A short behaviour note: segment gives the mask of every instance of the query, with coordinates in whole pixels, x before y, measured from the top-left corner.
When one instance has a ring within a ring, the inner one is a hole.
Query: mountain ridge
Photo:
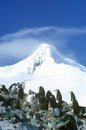
[[[38,66],[42,63],[46,61],[49,62],[63,63],[66,64],[74,66],[79,68],[84,71],[86,71],[86,67],[85,67],[82,65],[71,59],[65,57],[58,51],[57,50],[53,45],[45,43],[42,43],[33,54],[24,59],[17,63],[13,65],[1,67],[0,66],[0,70],[5,70],[3,69],[7,68],[5,69],[9,71],[9,68],[13,68],[11,67],[14,66],[15,69],[17,65],[18,67],[21,63],[23,66],[22,70],[24,68],[31,67],[31,62],[30,64],[28,63],[29,61],[32,62],[30,61],[34,62],[34,64],[33,62],[34,66]],[[26,66],[27,63],[29,66]],[[24,70],[25,72],[25,69]]]

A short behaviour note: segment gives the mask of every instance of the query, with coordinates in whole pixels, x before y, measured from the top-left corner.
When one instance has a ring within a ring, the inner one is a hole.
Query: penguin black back
[[[58,102],[62,101],[62,97],[61,93],[59,89],[54,90],[56,91],[56,99]]]
[[[44,97],[45,95],[45,91],[43,87],[41,86],[40,85],[39,90],[40,95]]]

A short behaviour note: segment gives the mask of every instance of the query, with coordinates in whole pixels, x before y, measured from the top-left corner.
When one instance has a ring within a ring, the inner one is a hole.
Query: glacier
[[[55,89],[59,89],[61,91],[63,99],[69,103],[70,103],[70,96],[69,91],[73,91],[75,94],[78,101],[80,105],[82,105],[86,106],[86,101],[85,103],[86,96],[85,91],[86,93],[86,86],[85,88],[86,82],[86,67],[83,66],[78,63],[77,62],[62,55],[53,45],[45,43],[42,43],[38,48],[33,54],[29,56],[25,59],[13,65],[2,67],[0,67],[0,84],[5,84],[8,88],[10,84],[17,82],[24,82],[25,84],[25,92],[28,93],[29,89],[30,89],[37,92],[39,86],[43,86],[46,91],[49,90],[55,95]]]

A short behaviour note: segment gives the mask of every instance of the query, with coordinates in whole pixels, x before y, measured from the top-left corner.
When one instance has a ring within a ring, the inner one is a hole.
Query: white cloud
[[[0,62],[4,62],[5,64],[5,58],[6,60],[7,56],[11,58],[13,57],[14,59],[14,57],[19,60],[28,56],[43,42],[45,42],[53,44],[61,51],[61,49],[67,49],[68,53],[69,53],[70,57],[74,57],[74,56],[71,52],[69,48],[68,47],[70,43],[70,39],[74,38],[72,37],[74,36],[78,36],[76,35],[80,36],[85,34],[86,36],[86,28],[79,29],[77,28],[68,28],[56,27],[50,26],[52,27],[47,27],[33,28],[21,30],[17,32],[12,34],[8,34],[2,37],[0,37]],[[70,51],[70,53],[68,52]]]

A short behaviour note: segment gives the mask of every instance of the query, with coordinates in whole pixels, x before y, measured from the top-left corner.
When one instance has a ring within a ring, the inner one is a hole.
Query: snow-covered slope
[[[38,87],[41,86],[43,86],[47,92],[47,90],[51,90],[55,95],[55,89],[60,89],[61,92],[64,100],[65,100],[68,102],[70,102],[70,96],[68,92],[68,91],[73,90],[76,95],[78,102],[79,100],[80,105],[86,105],[85,98],[86,100],[86,87],[85,89],[86,81],[86,69],[85,67],[70,59],[66,58],[61,54],[58,52],[54,46],[47,44],[41,44],[37,50],[30,56],[16,64],[9,66],[4,67],[0,67],[0,83],[2,84],[6,84],[7,86],[7,87],[11,84],[15,82],[25,82],[25,92],[29,93],[28,92],[28,90],[31,89],[34,91],[38,91]]]

